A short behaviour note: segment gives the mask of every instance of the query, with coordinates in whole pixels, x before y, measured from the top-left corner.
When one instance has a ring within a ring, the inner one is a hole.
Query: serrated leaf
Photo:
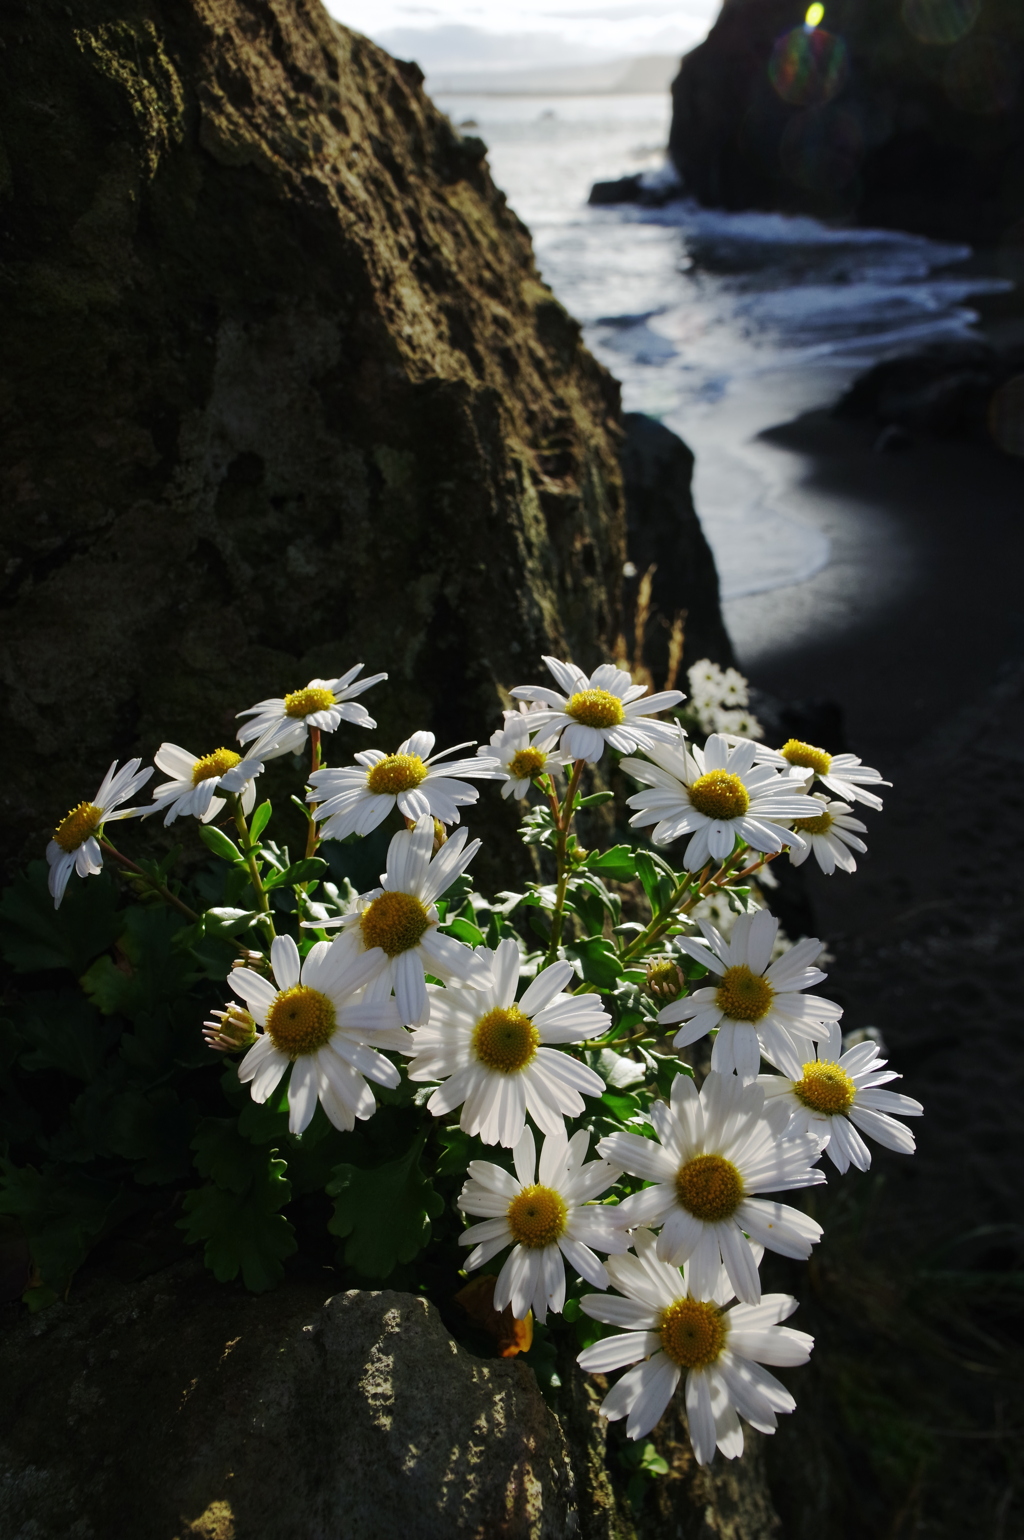
[[[648,851],[637,850],[634,854],[636,874],[639,878],[653,910],[657,914],[666,907],[676,887],[676,880],[670,868],[666,867],[665,863]]]
[[[199,831],[200,837],[213,854],[233,864],[244,863],[244,859],[237,845],[219,829],[211,824],[199,824]]]
[[[259,839],[272,816],[272,805],[269,800],[265,800],[254,810],[249,826],[250,840],[254,845]]]
[[[115,886],[107,873],[85,879],[71,878],[60,908],[56,909],[47,888],[48,868],[45,862],[34,862],[0,896],[0,952],[16,972],[58,969],[68,969],[78,977],[95,957],[111,945],[123,921],[117,915]]]
[[[628,882],[637,876],[634,852],[627,845],[619,845],[599,855],[590,854],[582,864],[582,869],[596,872],[613,881]]]
[[[328,868],[328,863],[320,857],[308,857],[300,860],[279,871],[271,872],[264,880],[264,888],[269,891],[273,888],[307,882],[321,876]]]
[[[284,1160],[265,1155],[262,1166],[245,1192],[240,1193],[209,1183],[187,1195],[184,1202],[185,1217],[177,1223],[191,1243],[205,1242],[204,1255],[207,1265],[220,1282],[232,1281],[241,1273],[244,1285],[255,1294],[272,1288],[283,1276],[283,1261],[297,1250],[293,1226],[279,1210],[292,1196]]]
[[[94,1080],[121,1034],[116,1026],[104,1020],[79,992],[69,990],[59,993],[40,993],[29,996],[24,1007],[17,1012],[16,1025],[20,1043],[19,1064],[26,1070],[57,1069],[85,1083]]]
[[[47,1289],[61,1294],[101,1234],[137,1206],[137,1198],[123,1192],[120,1184],[79,1171],[58,1168],[41,1172],[0,1160],[0,1213],[17,1219],[28,1240],[33,1260]]]
[[[236,1118],[200,1118],[190,1147],[195,1153],[195,1166],[202,1176],[207,1177],[220,1187],[238,1194],[244,1193],[252,1184],[259,1172],[266,1165],[267,1155],[240,1134]]]
[[[365,1277],[385,1279],[400,1262],[410,1262],[429,1241],[432,1221],[443,1211],[444,1203],[418,1165],[425,1138],[424,1134],[399,1158],[368,1171],[346,1164],[338,1164],[326,1192],[335,1199],[334,1214],[327,1228],[346,1241],[344,1253],[345,1262]]]

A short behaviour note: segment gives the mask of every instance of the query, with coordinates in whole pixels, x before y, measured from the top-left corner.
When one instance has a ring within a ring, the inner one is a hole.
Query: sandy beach
[[[974,444],[920,440],[903,454],[873,453],[877,429],[817,412],[769,432],[752,448],[789,479],[792,514],[826,531],[834,547],[831,565],[803,585],[730,601],[726,614],[743,666],[757,685],[787,699],[832,696],[844,709],[848,747],[895,782],[882,814],[867,812],[869,850],[855,879],[809,872],[807,886],[815,927],[836,957],[823,991],[844,1004],[846,1028],[879,1027],[907,1092],[925,1103],[916,1160],[877,1156],[871,1173],[834,1182],[817,1209],[827,1235],[810,1273],[786,1275],[820,1340],[811,1393],[802,1385],[799,1412],[769,1445],[773,1487],[787,1536],[987,1536],[1002,1540],[1021,1533],[1024,1339],[1021,1312],[1024,1169],[1019,1150],[1022,1071],[1019,980],[1024,959],[1024,810],[1019,768],[1024,747],[1024,613],[1019,588],[1024,532],[1024,464]]]

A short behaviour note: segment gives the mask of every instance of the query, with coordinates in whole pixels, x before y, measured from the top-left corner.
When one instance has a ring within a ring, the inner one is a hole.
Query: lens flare
[[[813,29],[817,28],[824,19],[825,11],[825,6],[820,3],[812,3],[807,11],[805,18],[805,25],[809,28]]]
[[[905,26],[918,41],[926,44],[947,46],[960,40],[972,29],[981,11],[982,0],[903,0],[902,15]]]
[[[844,39],[821,29],[809,30],[801,25],[778,37],[769,64],[769,77],[776,92],[784,101],[792,105],[807,107],[825,105],[842,89],[848,74],[848,53]]]

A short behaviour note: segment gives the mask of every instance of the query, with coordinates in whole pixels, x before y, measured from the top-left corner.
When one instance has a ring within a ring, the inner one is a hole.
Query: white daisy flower
[[[763,738],[763,728],[758,719],[746,709],[726,709],[715,707],[712,714],[713,718],[711,730],[724,735],[731,735],[738,738],[753,740]]]
[[[815,777],[838,798],[846,802],[859,801],[878,811],[883,807],[881,799],[871,791],[866,790],[866,786],[891,786],[891,782],[883,780],[879,771],[863,765],[859,758],[851,754],[831,755],[826,751],[796,739],[789,739],[778,752],[759,744],[757,754],[760,762],[770,764],[782,770],[812,772],[804,778],[809,789]]]
[[[637,1256],[610,1257],[606,1269],[620,1294],[583,1296],[580,1307],[594,1319],[627,1329],[584,1350],[576,1360],[587,1372],[604,1374],[629,1365],[636,1365],[616,1383],[599,1409],[609,1421],[627,1417],[626,1434],[634,1440],[646,1436],[660,1420],[685,1372],[685,1402],[690,1438],[698,1464],[710,1465],[717,1447],[727,1459],[737,1458],[744,1450],[740,1416],[761,1433],[774,1433],[778,1414],[794,1411],[794,1398],[762,1365],[793,1367],[807,1361],[814,1343],[809,1335],[779,1325],[797,1309],[797,1301],[786,1294],[765,1295],[759,1305],[737,1304],[725,1309],[731,1294],[723,1274],[712,1292],[694,1288],[691,1269],[681,1270],[658,1261],[653,1237],[640,1231],[635,1238]]]
[[[692,697],[699,697],[713,704],[717,704],[721,698],[723,682],[723,673],[719,666],[707,658],[697,661],[688,668],[687,675]]]
[[[144,811],[146,816],[165,810],[164,825],[168,826],[180,816],[193,816],[205,823],[212,821],[224,809],[226,794],[240,794],[243,812],[249,814],[255,802],[254,778],[263,770],[263,762],[254,756],[246,759],[234,751],[223,747],[201,758],[172,743],[164,742],[154,756],[155,766],[173,778],[154,788],[154,803]]]
[[[656,721],[652,714],[670,708],[685,698],[681,692],[673,690],[647,696],[646,686],[633,684],[629,674],[611,664],[603,664],[589,677],[575,664],[544,656],[543,660],[564,694],[539,686],[516,687],[511,693],[515,698],[532,702],[537,708],[529,714],[532,728],[539,729],[538,737],[549,744],[558,740],[570,759],[597,762],[607,746],[626,753],[661,739],[671,740],[677,732],[676,724]]]
[[[796,1259],[806,1259],[822,1233],[820,1225],[798,1210],[756,1195],[822,1184],[826,1177],[811,1164],[820,1157],[820,1141],[811,1133],[780,1141],[772,1121],[765,1116],[763,1088],[711,1070],[699,1094],[688,1075],[675,1076],[670,1103],[655,1102],[650,1111],[658,1139],[616,1131],[600,1140],[599,1153],[631,1174],[654,1184],[624,1200],[616,1209],[618,1223],[626,1227],[662,1227],[657,1242],[657,1257],[676,1266],[687,1261],[691,1288],[700,1298],[710,1297],[723,1264],[738,1298],[755,1305],[761,1297],[757,1265],[744,1235],[767,1248]]]
[[[249,717],[236,736],[242,745],[257,739],[252,753],[267,759],[302,750],[310,727],[331,733],[344,721],[371,730],[377,723],[354,698],[376,683],[388,678],[387,672],[356,680],[364,665],[358,664],[336,679],[313,678],[305,688],[290,693],[281,698],[269,698],[238,714],[238,718]]]
[[[448,824],[460,822],[459,807],[476,803],[480,791],[466,784],[464,778],[502,779],[502,773],[493,755],[455,760],[449,757],[470,744],[462,744],[431,757],[435,735],[420,731],[404,741],[393,755],[370,749],[355,755],[356,766],[324,769],[311,773],[307,801],[318,804],[313,817],[324,822],[320,837],[341,840],[352,834],[366,835],[382,822],[396,805],[403,816],[413,821],[426,815]]]
[[[295,941],[289,936],[278,936],[272,943],[270,959],[275,982],[247,969],[234,969],[227,980],[263,1031],[237,1068],[240,1081],[251,1084],[252,1099],[265,1103],[291,1064],[288,1094],[290,1133],[301,1134],[309,1125],[319,1099],[333,1126],[346,1131],[373,1115],[377,1105],[364,1077],[393,1088],[401,1081],[398,1070],[377,1049],[402,1049],[407,1034],[402,1030],[395,1002],[367,989],[386,959],[378,950],[354,956],[338,942],[317,942],[302,962]]]
[[[817,938],[805,938],[771,961],[780,922],[766,910],[738,916],[728,941],[705,920],[697,921],[703,938],[678,936],[675,944],[718,976],[718,982],[662,1009],[659,1024],[686,1023],[673,1038],[674,1047],[685,1047],[717,1028],[711,1066],[725,1074],[735,1072],[746,1082],[757,1076],[761,1054],[786,1073],[796,1077],[814,1042],[828,1037],[833,1025],[841,1018],[842,1008],[830,1000],[801,992],[823,981],[828,976],[812,964],[824,948]]]
[[[721,684],[719,694],[719,700],[722,705],[729,707],[746,707],[749,703],[748,681],[738,670],[730,667],[723,671],[721,678]]]
[[[531,722],[531,713],[505,712],[503,726],[492,733],[489,746],[479,746],[477,755],[496,761],[502,771],[505,782],[501,789],[501,796],[525,798],[533,781],[542,774],[549,774],[567,764],[567,757],[547,747],[539,747],[537,739],[531,739],[531,731],[536,730],[536,723]]]
[[[340,918],[316,921],[320,928],[346,927],[335,943],[344,957],[378,949],[383,953],[380,988],[394,989],[401,1020],[410,1026],[425,1025],[430,1017],[431,997],[426,990],[425,974],[466,985],[475,990],[487,987],[491,979],[488,959],[452,937],[440,934],[436,901],[466,869],[482,843],[476,839],[467,846],[468,831],[461,829],[430,859],[434,841],[433,817],[423,816],[412,829],[400,830],[391,840],[381,886],[358,897],[356,908]]]
[[[568,995],[564,987],[577,981],[570,962],[558,961],[538,973],[518,1003],[515,997],[520,974],[520,949],[515,938],[506,938],[495,951],[480,947],[475,954],[490,964],[489,982],[473,992],[430,988],[430,1022],[414,1031],[408,1052],[414,1057],[407,1070],[410,1081],[443,1081],[426,1105],[436,1117],[462,1106],[460,1125],[468,1134],[479,1134],[485,1143],[516,1147],[522,1137],[527,1111],[541,1130],[555,1136],[566,1118],[575,1118],[585,1110],[581,1093],[600,1097],[606,1086],[599,1074],[552,1045],[575,1043],[601,1035],[612,1024],[597,995]]]
[[[790,860],[795,865],[801,865],[812,852],[820,868],[825,874],[832,875],[836,868],[853,873],[858,867],[852,851],[866,852],[867,847],[857,835],[868,831],[864,824],[851,816],[851,809],[845,802],[831,801],[825,796],[815,794],[808,800],[819,805],[820,811],[809,817],[800,818],[794,822],[793,829],[805,842],[802,848],[793,847],[790,852]]]
[[[837,1058],[833,1057],[840,1045],[837,1032],[828,1046],[802,1067],[802,1075],[796,1079],[774,1075],[760,1075],[757,1082],[764,1090],[769,1115],[776,1106],[790,1115],[780,1123],[787,1135],[809,1133],[816,1136],[839,1171],[846,1172],[851,1164],[864,1171],[870,1168],[871,1154],[860,1133],[866,1134],[888,1149],[910,1155],[916,1149],[914,1137],[896,1118],[922,1116],[924,1108],[916,1099],[879,1088],[900,1076],[883,1068],[887,1061],[880,1056],[877,1042],[870,1040],[859,1042]]]
[[[83,878],[100,873],[103,863],[101,848],[97,837],[105,822],[138,816],[142,809],[120,806],[136,793],[154,773],[151,767],[140,771],[141,758],[129,760],[119,771],[115,760],[104,777],[93,801],[80,803],[66,814],[56,828],[46,850],[46,857],[49,865],[48,888],[56,908],[60,907],[72,870]]]
[[[530,1309],[542,1324],[549,1309],[559,1313],[565,1304],[565,1258],[586,1281],[607,1288],[608,1274],[594,1251],[625,1252],[629,1243],[612,1221],[613,1210],[591,1202],[617,1180],[620,1171],[603,1159],[584,1163],[591,1135],[583,1129],[567,1140],[564,1126],[546,1136],[541,1150],[538,1170],[534,1134],[527,1127],[514,1149],[515,1176],[491,1162],[472,1161],[457,1205],[467,1214],[488,1216],[461,1235],[459,1244],[475,1247],[465,1264],[470,1271],[482,1265],[506,1246],[514,1246],[495,1283],[494,1306],[498,1312],[511,1305],[514,1318],[522,1320]]]
[[[703,750],[688,745],[680,730],[674,742],[647,745],[648,760],[625,758],[621,766],[649,788],[628,797],[627,804],[640,810],[629,820],[634,827],[654,826],[651,839],[661,846],[691,834],[684,856],[685,869],[697,872],[711,860],[722,861],[732,854],[737,837],[761,853],[778,853],[784,846],[802,843],[785,825],[807,809],[806,796],[770,765],[754,765],[757,744],[743,739],[731,748],[725,737],[712,733]]]

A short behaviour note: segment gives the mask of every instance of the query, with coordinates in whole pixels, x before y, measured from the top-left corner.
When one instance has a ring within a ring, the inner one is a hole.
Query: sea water
[[[531,230],[542,275],[584,327],[588,346],[622,383],[624,407],[659,418],[686,440],[696,454],[695,501],[714,553],[726,602],[807,581],[831,559],[828,535],[786,507],[786,475],[758,439],[764,430],[834,401],[856,375],[882,358],[932,341],[971,338],[977,318],[970,298],[1004,284],[957,271],[971,251],[898,232],[829,227],[810,218],[707,210],[680,196],[659,209],[630,204],[590,207],[586,201],[592,183],[638,172],[663,177],[671,106],[667,96],[522,97],[440,96],[437,102],[456,124],[486,140],[493,177]]]

